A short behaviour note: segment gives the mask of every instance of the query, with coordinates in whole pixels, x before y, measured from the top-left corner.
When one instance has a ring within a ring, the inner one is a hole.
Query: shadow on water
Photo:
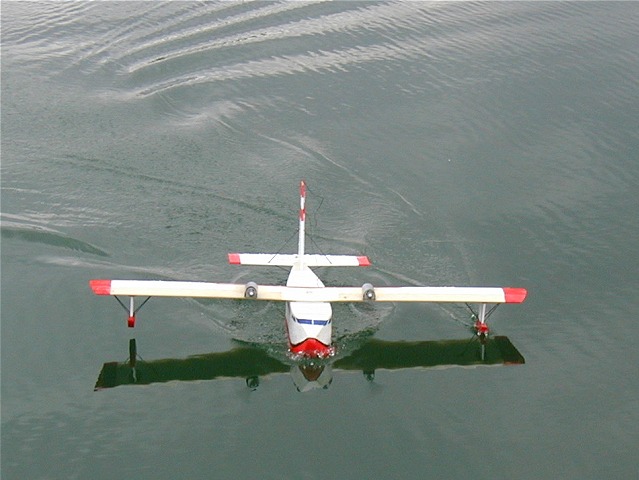
[[[298,359],[275,354],[269,350],[268,345],[242,344],[228,351],[197,355],[181,359],[165,359],[146,361],[139,357],[135,338],[129,341],[129,359],[124,362],[107,362],[103,366],[94,389],[99,390],[124,385],[144,385],[177,381],[211,380],[225,378],[244,378],[249,389],[254,390],[258,388],[261,377],[277,374],[289,373],[298,391],[302,392],[320,388],[328,388],[333,379],[333,372],[344,371],[361,371],[366,381],[374,381],[376,370],[392,370],[463,366],[519,365],[525,363],[524,357],[506,336],[484,337],[474,335],[471,339],[430,341],[386,341],[368,337],[358,339],[350,350],[327,359]]]

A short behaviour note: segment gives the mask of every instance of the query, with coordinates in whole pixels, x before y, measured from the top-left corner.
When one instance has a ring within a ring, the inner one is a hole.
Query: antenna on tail
[[[305,217],[306,213],[305,208],[306,185],[303,179],[300,183],[300,200],[299,223],[299,230],[298,251],[299,259],[300,263],[303,262],[303,258],[305,253]]]

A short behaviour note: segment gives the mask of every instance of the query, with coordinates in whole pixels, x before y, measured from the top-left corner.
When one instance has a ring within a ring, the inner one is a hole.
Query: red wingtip
[[[111,287],[111,280],[96,279],[90,280],[89,284],[95,295],[110,295]]]
[[[230,264],[237,265],[241,264],[240,255],[241,254],[235,253],[229,253],[228,255],[228,259]]]
[[[301,180],[300,183],[300,195],[301,197],[305,197],[306,193],[306,185],[304,180]]]
[[[371,263],[367,256],[358,256],[359,267],[360,266],[370,266],[371,264]]]
[[[524,288],[503,288],[506,303],[523,303],[527,296],[527,290]]]

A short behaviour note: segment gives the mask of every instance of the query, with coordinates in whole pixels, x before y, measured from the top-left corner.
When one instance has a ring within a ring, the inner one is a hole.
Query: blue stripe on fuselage
[[[300,319],[294,318],[295,321],[301,324],[312,325],[318,325],[323,326],[328,324],[330,320],[320,320]]]

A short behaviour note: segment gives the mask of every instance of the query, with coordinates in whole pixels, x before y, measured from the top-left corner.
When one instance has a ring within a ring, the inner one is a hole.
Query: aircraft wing
[[[487,287],[374,287],[370,286],[354,287],[292,287],[259,285],[257,289],[257,299],[304,302],[304,301],[319,302],[362,302],[366,301],[387,302],[431,302],[486,303],[522,303],[525,299],[527,293],[525,289],[515,288]],[[375,296],[366,296],[372,291]]]
[[[240,284],[178,281],[132,280],[106,280],[98,279],[89,281],[91,288],[96,295],[104,295],[177,297],[212,298],[240,299],[244,298],[246,285]]]
[[[293,287],[278,285],[253,285],[256,289],[256,295],[250,295],[251,299],[275,301],[310,302],[359,302],[366,301],[389,302],[438,302],[481,303],[523,303],[528,292],[522,288],[486,287],[376,287],[366,284],[361,287]],[[94,293],[98,295],[147,296],[240,299],[247,298],[247,289],[251,284],[244,284],[174,281],[136,280],[91,280],[90,285]]]
[[[527,295],[527,291],[523,288],[501,287],[451,287],[374,287],[375,301],[394,302],[438,302],[483,303],[522,303],[525,299]]]

